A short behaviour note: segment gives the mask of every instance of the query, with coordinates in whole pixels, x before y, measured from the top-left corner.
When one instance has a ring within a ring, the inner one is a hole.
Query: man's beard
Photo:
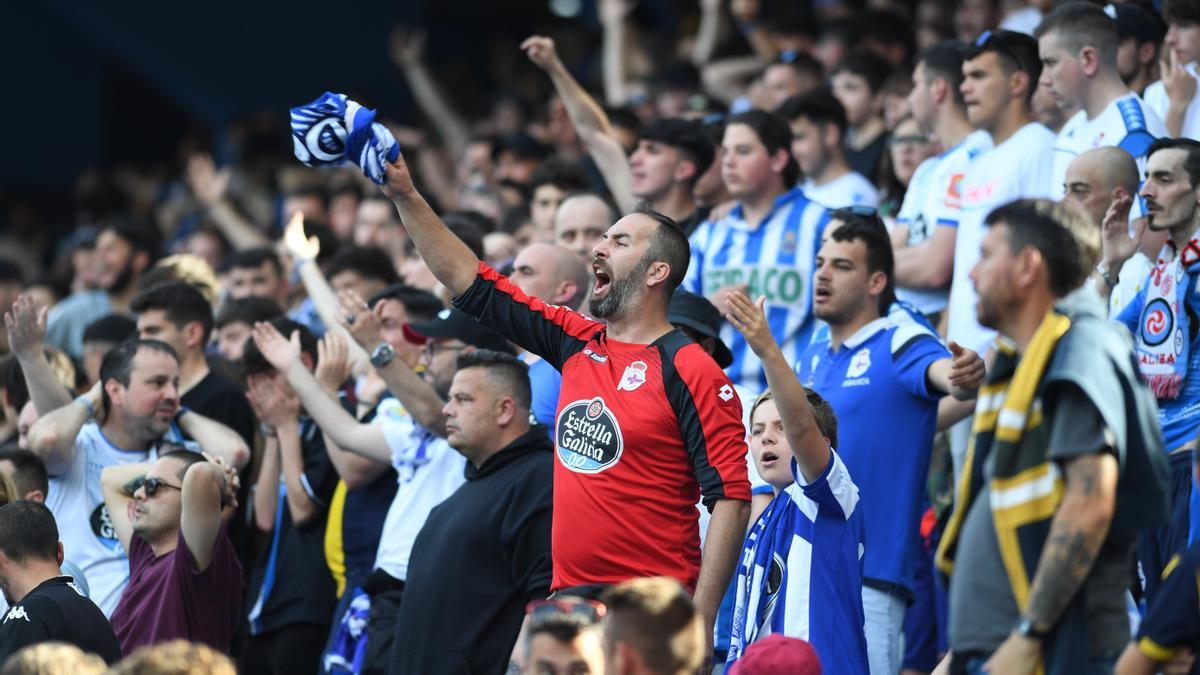
[[[630,274],[620,278],[610,278],[610,287],[606,295],[600,299],[590,295],[588,302],[589,314],[598,319],[608,319],[620,314],[627,304],[633,300],[638,292],[640,283],[649,267],[649,262],[643,259]]]
[[[132,255],[122,268],[107,290],[110,293],[117,294],[121,294],[130,288],[134,280],[133,260]]]

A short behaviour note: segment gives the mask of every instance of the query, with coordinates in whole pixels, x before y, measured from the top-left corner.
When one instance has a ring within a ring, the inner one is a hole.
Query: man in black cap
[[[1117,61],[1117,69],[1121,78],[1130,89],[1142,96],[1148,86],[1159,78],[1158,65],[1159,46],[1162,42],[1167,28],[1156,14],[1133,2],[1110,5],[1117,27],[1118,38]]]

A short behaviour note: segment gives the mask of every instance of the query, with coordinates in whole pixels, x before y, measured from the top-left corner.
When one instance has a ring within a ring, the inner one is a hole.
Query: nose
[[[1176,26],[1173,22],[1168,29],[1165,37],[1165,41],[1168,46],[1175,48],[1178,46],[1178,31]]]
[[[1154,183],[1150,180],[1145,180],[1139,193],[1139,195],[1145,199],[1153,199],[1155,193],[1153,187]]]

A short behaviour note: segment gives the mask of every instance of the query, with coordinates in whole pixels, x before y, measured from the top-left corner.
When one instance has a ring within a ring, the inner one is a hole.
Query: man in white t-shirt
[[[41,417],[29,431],[29,449],[42,458],[52,479],[46,503],[57,519],[65,548],[87,577],[93,599],[108,616],[114,611],[129,577],[128,560],[109,518],[100,485],[100,473],[109,466],[154,460],[164,440],[179,442],[183,433],[193,439],[192,450],[201,450],[242,468],[250,456],[244,440],[234,430],[179,406],[179,360],[171,347],[157,340],[137,340],[120,344],[105,355],[100,370],[100,380],[89,393]]]
[[[1164,0],[1162,9],[1163,15],[1168,24],[1165,45],[1166,52],[1160,60],[1161,80],[1148,86],[1145,93],[1146,104],[1164,119],[1170,137],[1200,138],[1200,98],[1197,93],[1200,82],[1200,6],[1189,0]]]
[[[1118,33],[1115,21],[1099,7],[1088,2],[1074,1],[1060,6],[1046,16],[1036,32],[1043,69],[1041,78],[1051,89],[1060,108],[1075,106],[1080,109],[1064,126],[1056,138],[1052,198],[1061,200],[1067,168],[1073,159],[1087,150],[1107,146],[1120,147],[1139,161],[1139,167],[1144,168],[1146,150],[1155,139],[1167,135],[1167,130],[1159,115],[1149,108],[1122,80],[1117,67]]]
[[[968,275],[979,257],[981,243],[986,231],[985,217],[994,209],[1016,199],[1046,197],[1054,190],[1052,182],[1054,134],[1033,119],[1031,101],[1041,69],[1036,42],[1027,35],[1006,31],[997,31],[986,36],[968,54],[963,66],[965,78],[962,87],[968,118],[973,126],[990,134],[995,147],[978,156],[962,181],[960,219],[955,248],[955,266],[948,308],[947,338],[982,354],[988,350],[995,333],[979,324],[976,315],[976,293]]]
[[[911,304],[937,324],[937,316],[945,310],[954,269],[954,254],[961,202],[961,182],[977,156],[991,148],[991,138],[986,131],[974,129],[967,117],[961,90],[966,46],[956,41],[947,41],[930,47],[918,55],[913,74],[913,87],[908,99],[913,116],[923,131],[935,137],[944,152],[921,163],[912,179],[897,218],[897,226],[892,234],[895,258],[896,297]]]
[[[800,186],[806,197],[826,208],[833,209],[854,206],[874,207],[878,205],[878,190],[867,178],[852,170],[847,162],[843,141],[847,126],[845,108],[828,90],[818,89],[787,99],[775,113],[787,121],[793,133],[791,149],[805,179]]]

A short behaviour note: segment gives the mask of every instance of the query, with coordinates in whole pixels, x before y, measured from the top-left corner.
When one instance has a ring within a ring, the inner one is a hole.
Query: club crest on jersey
[[[631,365],[627,366],[617,386],[618,391],[634,391],[646,382],[646,376],[647,364],[642,361],[635,361]]]
[[[856,378],[861,376],[869,369],[871,364],[870,351],[867,347],[854,354],[846,373],[846,378]]]
[[[565,405],[559,413],[556,424],[556,454],[560,462],[571,471],[590,474],[603,472],[618,462],[623,450],[623,437],[615,417],[600,396],[592,399],[581,399]]]

